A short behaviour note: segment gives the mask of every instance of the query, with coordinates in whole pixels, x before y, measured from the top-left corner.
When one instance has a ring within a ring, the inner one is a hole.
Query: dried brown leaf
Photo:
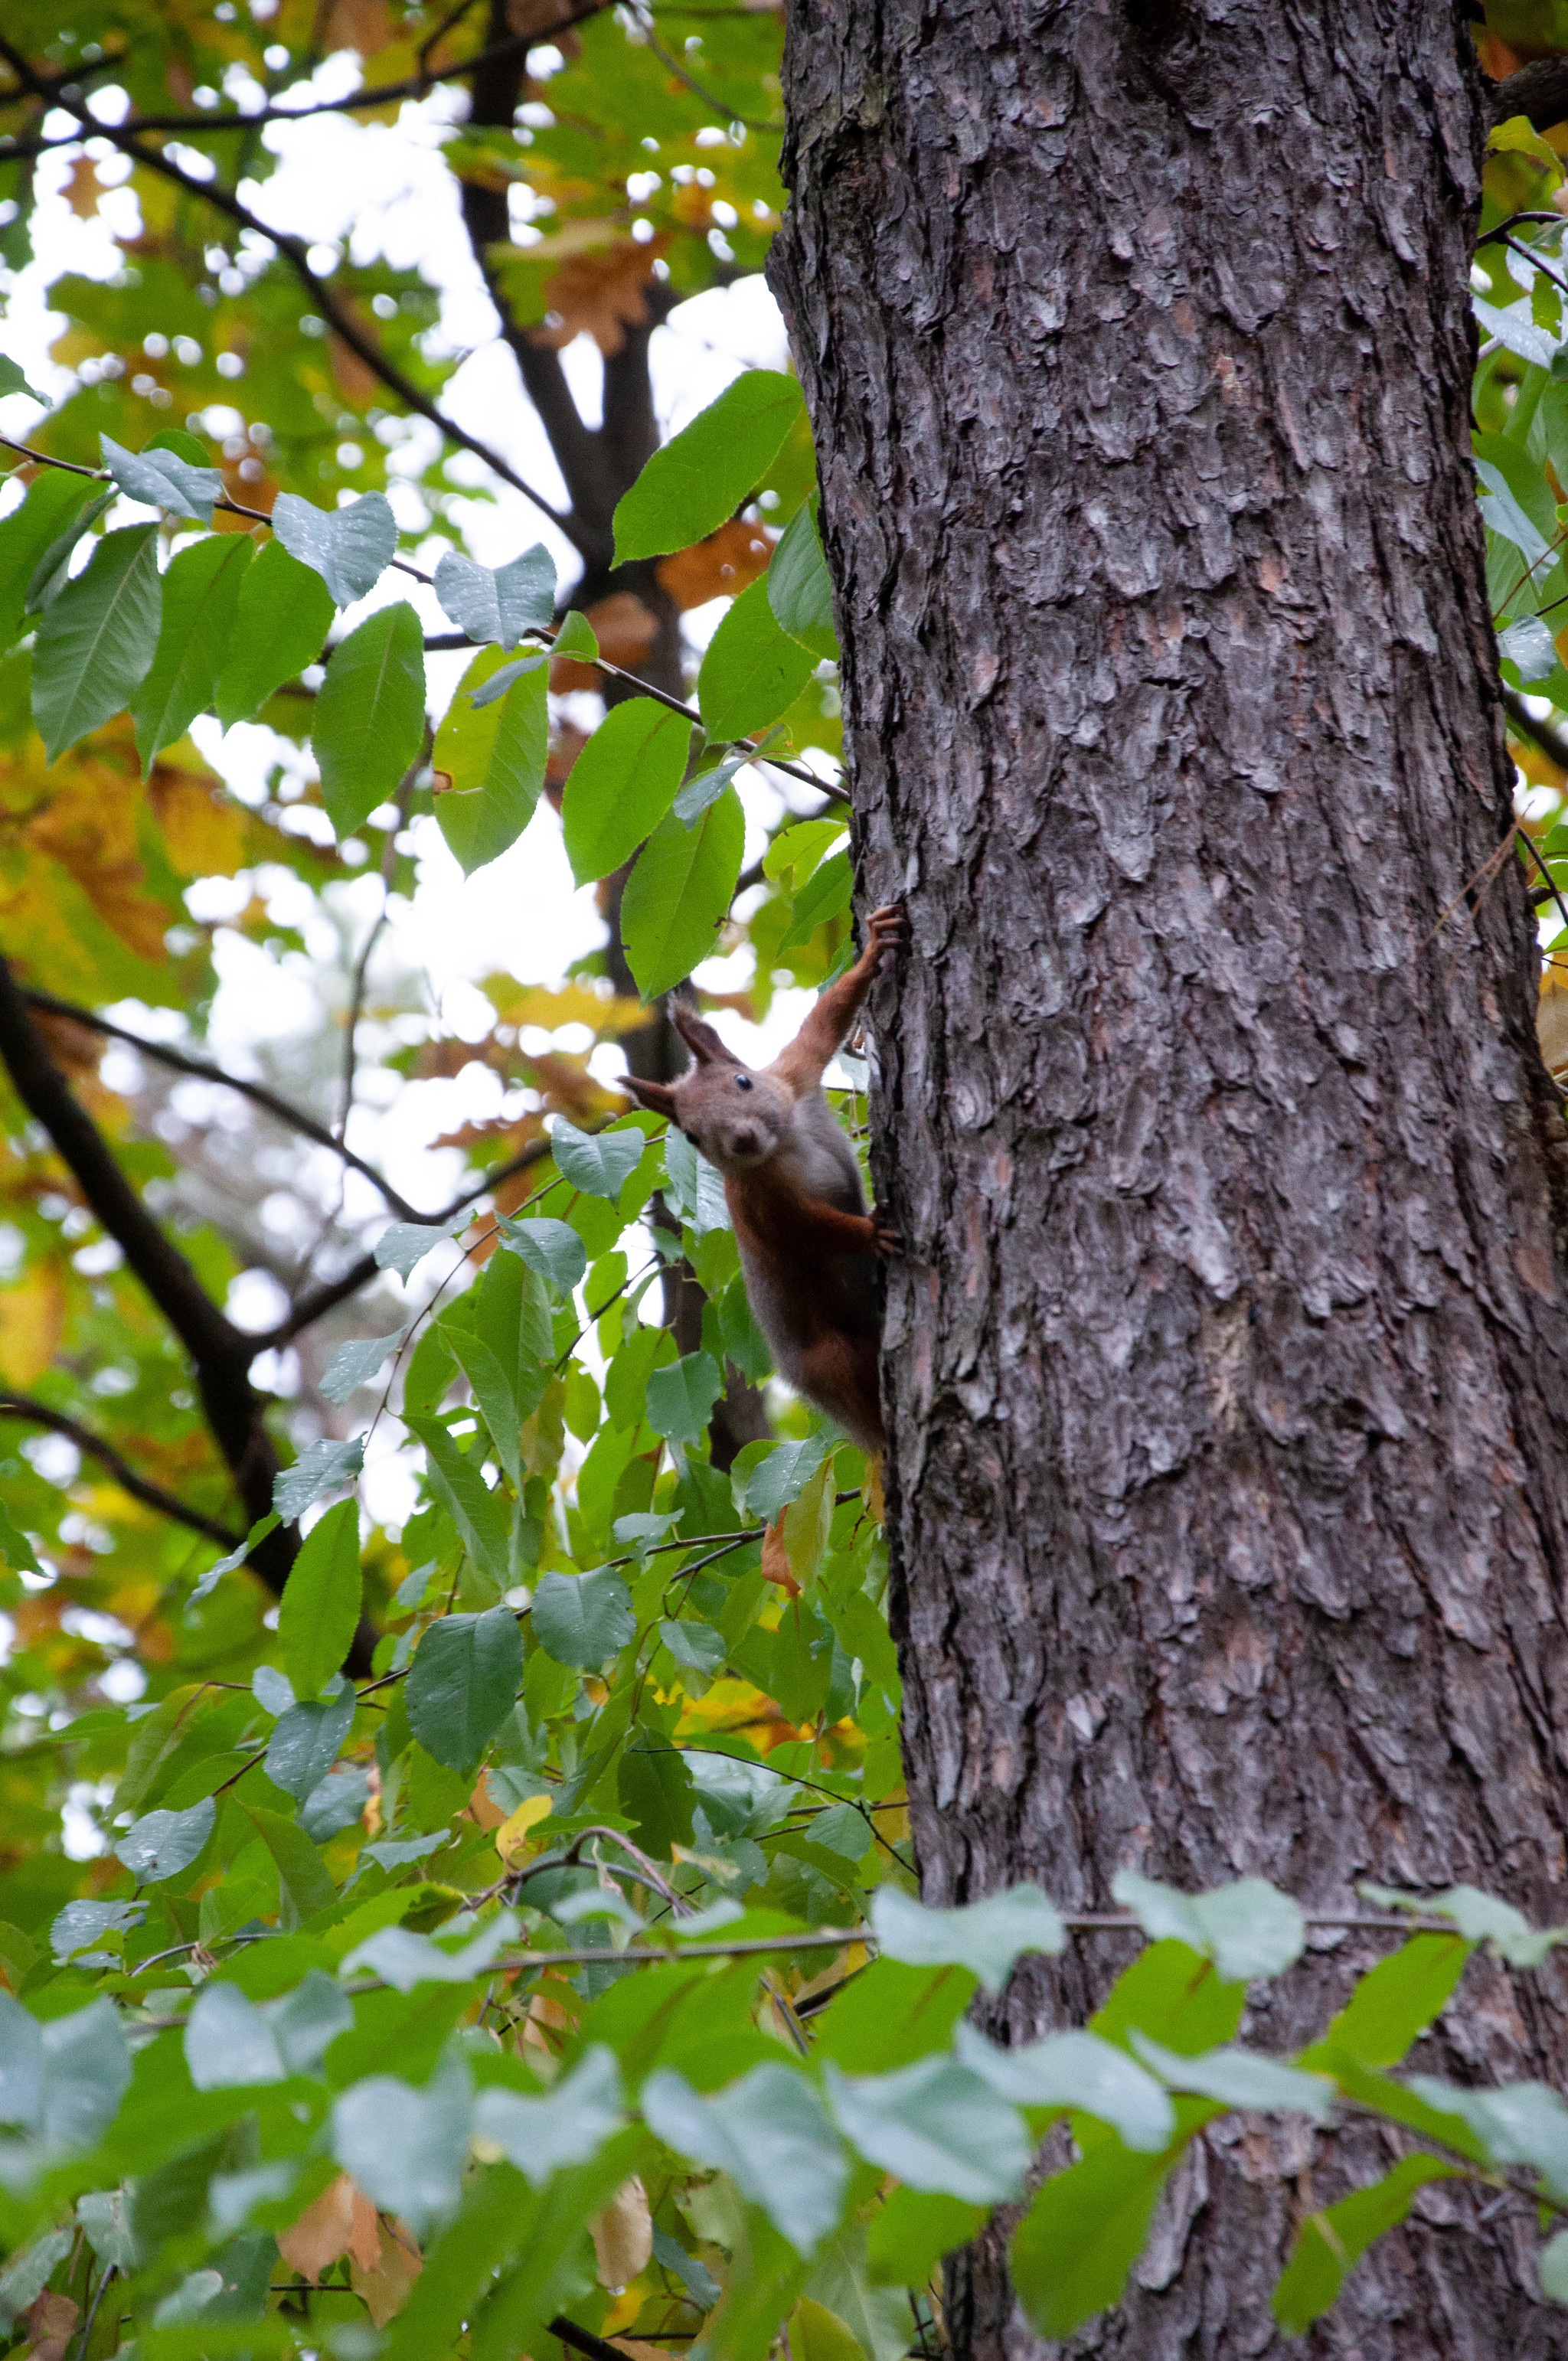
[[[652,2225],[649,2202],[641,2178],[634,2176],[625,2182],[613,2199],[588,2224],[597,2257],[597,2274],[600,2284],[616,2291],[625,2287],[646,2268],[652,2252]]]

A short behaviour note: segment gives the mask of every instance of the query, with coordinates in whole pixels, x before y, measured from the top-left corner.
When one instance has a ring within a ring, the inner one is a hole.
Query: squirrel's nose
[[[731,1134],[731,1152],[738,1156],[749,1156],[756,1154],[759,1148],[758,1137],[754,1131],[746,1128]]]

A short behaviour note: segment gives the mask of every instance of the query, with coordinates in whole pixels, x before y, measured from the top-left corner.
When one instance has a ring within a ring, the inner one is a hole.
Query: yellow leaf
[[[874,1456],[868,1460],[862,1488],[862,1507],[879,1527],[885,1524],[885,1512],[881,1458]]]
[[[1518,152],[1525,154],[1556,172],[1562,172],[1562,160],[1532,125],[1527,115],[1519,115],[1509,118],[1492,130],[1487,145],[1494,152]]]
[[[652,2252],[652,2228],[650,2204],[641,2179],[633,2175],[589,2224],[597,2259],[598,2283],[611,2290],[622,2290],[646,2268]]]
[[[401,2307],[422,2268],[422,2257],[417,2242],[409,2227],[400,2220],[379,2224],[379,2254],[376,2264],[367,2270],[356,2258],[350,2262],[350,2285],[366,2301],[373,2326],[380,2331]]]
[[[802,2297],[789,2320],[789,2347],[795,2361],[866,2361],[862,2346],[838,2315],[813,2299]]]
[[[835,1503],[832,1462],[827,1462],[797,1499],[785,1509],[782,1521],[784,1551],[795,1583],[804,1589],[819,1572],[829,1541]]]
[[[167,758],[156,762],[148,784],[148,799],[161,829],[175,869],[187,876],[234,876],[245,862],[247,816],[235,807],[214,775]],[[170,753],[193,752],[184,741]]]
[[[65,1310],[64,1283],[59,1268],[51,1262],[36,1265],[19,1280],[0,1290],[0,1374],[10,1386],[25,1391],[49,1367],[59,1348]]]
[[[532,1850],[530,1832],[550,1815],[553,1798],[547,1794],[527,1798],[496,1830],[496,1847],[504,1865],[510,1869],[525,1859]]]
[[[73,163],[62,192],[73,214],[80,219],[89,220],[96,214],[100,192],[100,186],[93,160],[83,156]]]

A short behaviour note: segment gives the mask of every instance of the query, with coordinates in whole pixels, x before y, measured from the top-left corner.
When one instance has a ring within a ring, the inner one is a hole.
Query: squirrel
[[[676,1004],[670,1013],[695,1061],[674,1084],[622,1077],[621,1083],[646,1109],[667,1117],[722,1175],[748,1299],[781,1373],[801,1394],[833,1418],[867,1454],[880,1456],[885,1441],[877,1378],[880,1333],[875,1257],[899,1250],[898,1233],[867,1209],[857,1158],[819,1086],[827,1066],[848,1037],[883,961],[904,937],[903,909],[893,905],[870,914],[864,949],[856,962],[819,997],[789,1046],[765,1069],[749,1069],[694,1012]]]

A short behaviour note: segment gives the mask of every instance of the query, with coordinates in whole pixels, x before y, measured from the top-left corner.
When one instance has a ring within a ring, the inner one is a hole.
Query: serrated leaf
[[[321,1499],[356,1481],[364,1466],[365,1436],[358,1436],[339,1444],[324,1437],[310,1446],[291,1467],[281,1470],[274,1479],[273,1500],[274,1510],[284,1521],[294,1521]]]
[[[729,521],[764,476],[801,411],[802,396],[797,380],[777,372],[749,369],[646,463],[636,482],[619,502],[614,516],[616,566],[635,558],[667,555],[692,546]]]
[[[691,737],[691,721],[649,697],[631,697],[611,708],[578,755],[566,782],[562,803],[563,837],[576,883],[582,884],[610,874],[627,861],[665,816],[684,774]]]
[[[839,2126],[861,2155],[908,2186],[982,2204],[1002,2202],[1020,2193],[1033,2146],[1019,2112],[949,2054],[938,2051],[888,2075],[849,2077],[831,2060],[824,2067],[829,2101]]]
[[[1422,1933],[1412,1938],[1358,1980],[1344,2008],[1331,2022],[1322,2037],[1322,2047],[1345,2048],[1371,2068],[1398,2064],[1414,2041],[1428,2029],[1450,1999],[1469,1957],[1469,1946],[1461,1937]],[[1310,2068],[1318,2063],[1317,2046],[1304,2052],[1299,2062]]]
[[[353,1340],[338,1348],[320,1382],[320,1390],[325,1399],[338,1405],[347,1401],[355,1391],[370,1383],[384,1367],[389,1356],[400,1347],[408,1333],[406,1326],[382,1336]]]
[[[1407,2086],[1418,2100],[1442,2114],[1455,2115],[1481,2140],[1492,2159],[1499,2165],[1520,2164],[1539,2171],[1548,2190],[1559,2199],[1568,2199],[1568,2106],[1555,2091],[1541,2083],[1527,2082],[1478,2091],[1452,2085],[1429,2076],[1410,2076]]]
[[[635,1635],[636,1624],[628,1587],[614,1569],[600,1568],[575,1576],[552,1570],[542,1576],[534,1591],[532,1612],[532,1628],[537,1641],[554,1663],[578,1670],[597,1670]]]
[[[188,1868],[203,1851],[215,1824],[216,1807],[210,1795],[185,1810],[159,1809],[138,1817],[115,1839],[114,1853],[140,1883],[159,1883]]]
[[[433,581],[436,595],[450,621],[477,642],[494,642],[506,651],[513,647],[527,631],[547,628],[554,620],[556,577],[554,564],[543,544],[535,544],[502,567],[491,569],[448,549],[439,560]]]
[[[570,1185],[590,1195],[615,1201],[641,1161],[648,1143],[640,1129],[611,1129],[590,1135],[580,1131],[564,1117],[557,1116],[551,1136],[552,1151],[558,1170]]]
[[[1377,2182],[1307,2218],[1299,2228],[1290,2256],[1272,2298],[1275,2316],[1288,2334],[1299,2335],[1335,2302],[1349,2271],[1376,2238],[1405,2220],[1416,2193],[1431,2180],[1454,2175],[1458,2168],[1434,2156],[1420,2154],[1406,2157]]]
[[[620,2069],[613,2052],[601,2043],[594,2043],[546,2094],[532,2098],[508,2089],[493,2088],[480,2092],[475,2107],[474,2135],[499,2150],[536,2187],[543,2187],[557,2170],[589,2161],[621,2127],[625,2114]]]
[[[754,1466],[745,1480],[743,1505],[749,1512],[767,1522],[773,1522],[793,1500],[796,1499],[820,1470],[828,1452],[826,1440],[818,1434],[781,1442]]]
[[[698,706],[710,741],[730,742],[749,737],[780,719],[794,703],[814,672],[817,659],[780,627],[770,603],[768,579],[764,575],[739,596],[720,622],[704,655],[697,684]]]
[[[373,490],[339,510],[325,511],[292,494],[280,494],[269,517],[273,533],[290,555],[316,572],[325,582],[337,606],[347,606],[369,592],[396,554],[397,530],[393,511],[384,494]]]
[[[304,1702],[291,1704],[276,1721],[267,1747],[266,1770],[273,1784],[302,1804],[329,1772],[348,1735],[356,1706],[352,1686],[344,1681],[337,1696],[323,1700],[309,1695]],[[355,1572],[357,1578],[357,1541],[355,1537]]]
[[[819,660],[839,660],[839,647],[835,626],[831,578],[817,530],[815,500],[805,500],[786,526],[764,576],[771,608],[780,628]]]
[[[1192,1897],[1124,1869],[1112,1880],[1114,1898],[1133,1912],[1150,1938],[1173,1938],[1213,1960],[1223,1979],[1231,1982],[1277,1975],[1299,1958],[1305,1943],[1305,1926],[1299,1905],[1263,1880],[1245,1879]]]
[[[287,1578],[280,1608],[278,1633],[285,1670],[297,1699],[313,1700],[342,1665],[351,1645],[360,1612],[362,1590],[357,1505],[351,1499],[338,1504],[319,1520],[302,1543]]]
[[[723,1376],[718,1365],[708,1353],[697,1351],[649,1372],[646,1393],[646,1417],[654,1433],[681,1443],[694,1443],[705,1432],[714,1406],[723,1389]]]
[[[477,708],[466,694],[495,674],[503,660],[498,648],[483,649],[469,666],[437,733],[432,756],[433,769],[451,779],[434,798],[435,816],[446,842],[467,876],[499,857],[521,835],[533,813],[544,778],[550,740],[544,670],[517,681],[503,700]]]
[[[439,1222],[429,1224],[396,1223],[383,1231],[373,1250],[378,1267],[393,1268],[405,1281],[428,1253],[470,1224],[475,1216],[466,1205]]]
[[[10,647],[22,627],[27,589],[44,556],[65,532],[71,531],[72,547],[82,527],[78,522],[93,489],[91,480],[49,469],[41,472],[19,506],[0,521],[0,648]]]
[[[727,2172],[740,2191],[802,2254],[810,2255],[837,2223],[849,2177],[849,2162],[816,2092],[801,2072],[780,2064],[758,2066],[734,2085],[707,2098],[699,2097],[681,2074],[666,2070],[650,2076],[642,2093],[642,2111],[651,2129],[676,2151]]]
[[[291,556],[280,542],[272,539],[256,555],[240,584],[229,643],[214,687],[214,708],[225,730],[256,715],[277,689],[322,658],[335,610],[331,594],[318,574]]]
[[[621,902],[621,928],[628,961],[643,998],[650,1001],[672,988],[719,948],[719,934],[734,897],[744,846],[745,822],[739,798],[732,787],[726,789],[692,829],[669,813],[644,846],[628,880]]]
[[[425,721],[422,630],[412,606],[400,600],[371,614],[332,652],[316,705],[312,738],[321,774],[323,801],[339,838],[347,835],[394,793],[422,748]]]
[[[243,535],[213,534],[176,554],[163,577],[161,626],[151,667],[132,705],[137,752],[144,774],[165,747],[184,735],[194,717],[212,704],[217,675],[229,643],[245,575],[251,559],[251,544]]]
[[[478,1614],[447,1614],[426,1630],[413,1658],[407,1684],[407,1713],[416,1739],[437,1762],[467,1776],[477,1769],[486,1747],[514,1705],[522,1676],[524,1646],[511,1609],[499,1606]]]
[[[503,1585],[507,1578],[510,1518],[505,1497],[485,1486],[479,1459],[461,1452],[440,1420],[405,1415],[405,1423],[426,1451],[428,1477],[433,1489],[452,1518],[466,1550],[477,1566]]]
[[[1066,2031],[1014,2048],[1000,2049],[971,2026],[961,2022],[955,2029],[954,2045],[959,2060],[1012,2103],[1028,2108],[1059,2108],[1085,2113],[1110,2125],[1127,2148],[1146,2152],[1162,2151],[1175,2134],[1175,2107],[1153,2075],[1113,2045],[1087,2031]]]
[[[161,585],[158,569],[158,526],[150,524],[104,534],[82,573],[68,583],[43,615],[36,635],[32,671],[32,709],[50,764],[68,747],[126,707],[154,661],[161,610]]]
[[[122,491],[134,500],[163,510],[175,518],[191,517],[211,527],[214,503],[224,491],[221,470],[208,466],[195,466],[175,452],[150,448],[140,455],[132,454],[101,433],[100,443],[104,464]]]
[[[584,1279],[587,1267],[587,1252],[579,1235],[565,1223],[547,1216],[503,1220],[500,1224],[501,1244],[519,1256],[530,1268],[565,1296]]]
[[[891,1884],[881,1887],[872,1899],[870,1915],[883,1956],[916,1965],[960,1965],[970,1970],[992,1993],[1001,1992],[1017,1958],[1028,1951],[1056,1956],[1065,1946],[1066,1931],[1058,1912],[1038,1888],[1022,1883],[1005,1892],[958,1908],[928,1908]]]
[[[314,1844],[297,1824],[265,1807],[247,1804],[243,1806],[277,1865],[282,1905],[279,1925],[284,1932],[291,1932],[319,1912],[329,1907],[336,1897],[332,1879]]]

